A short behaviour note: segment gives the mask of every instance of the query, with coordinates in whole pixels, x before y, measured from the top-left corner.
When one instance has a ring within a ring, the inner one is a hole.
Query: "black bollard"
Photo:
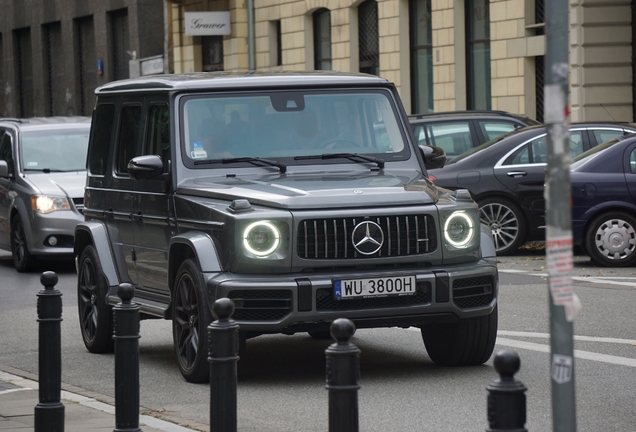
[[[115,356],[115,403],[116,425],[114,432],[141,432],[139,425],[139,352],[140,310],[139,306],[131,301],[134,296],[134,287],[127,283],[121,283],[118,288],[117,294],[122,301],[113,307],[113,320]]]
[[[489,428],[485,431],[490,432],[508,431],[506,432],[528,432],[525,427],[526,419],[526,399],[525,392],[527,389],[522,383],[514,379],[514,374],[517,373],[520,367],[520,359],[517,353],[510,350],[501,350],[496,355],[494,361],[494,367],[501,377],[493,380],[486,388],[488,392],[487,409]]]
[[[355,331],[355,326],[350,319],[338,318],[330,325],[330,332],[336,343],[332,344],[325,350],[326,358],[326,387],[329,392],[329,432],[355,432],[359,431],[358,396],[360,371],[359,358],[360,350],[354,345],[349,342]]]
[[[214,302],[212,309],[213,314],[217,319],[208,326],[210,375],[210,432],[237,432],[237,373],[239,326],[231,317],[234,311],[234,302],[228,298],[220,298]]]
[[[63,432],[65,407],[60,401],[61,387],[61,349],[62,293],[54,288],[58,281],[56,272],[48,271],[41,274],[40,280],[44,288],[37,295],[37,308],[39,327],[39,403],[35,406],[34,427],[34,432]]]

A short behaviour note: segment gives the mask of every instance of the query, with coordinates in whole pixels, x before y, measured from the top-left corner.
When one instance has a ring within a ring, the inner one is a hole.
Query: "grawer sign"
[[[230,20],[230,11],[225,12],[185,12],[185,35],[190,36],[224,35],[228,35],[231,33]]]

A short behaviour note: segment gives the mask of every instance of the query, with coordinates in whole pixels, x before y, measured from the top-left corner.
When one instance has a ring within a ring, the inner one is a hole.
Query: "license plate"
[[[358,298],[381,297],[407,295],[415,294],[416,290],[416,280],[415,276],[400,276],[398,277],[355,279],[334,280],[334,297],[338,300],[343,299]]]

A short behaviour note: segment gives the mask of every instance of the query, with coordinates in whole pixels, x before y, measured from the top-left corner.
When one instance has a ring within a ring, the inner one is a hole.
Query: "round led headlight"
[[[452,245],[456,247],[463,247],[473,238],[474,232],[474,225],[472,220],[469,215],[462,211],[458,211],[453,213],[446,221],[444,228],[444,235],[447,241]]]
[[[276,251],[280,243],[280,234],[277,228],[272,223],[263,221],[259,221],[251,224],[244,230],[243,239],[244,247],[251,253],[259,257],[264,257],[269,255]]]

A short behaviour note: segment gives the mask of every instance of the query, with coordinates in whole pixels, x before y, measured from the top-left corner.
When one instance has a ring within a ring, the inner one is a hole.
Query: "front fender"
[[[78,224],[75,229],[74,252],[76,259],[76,264],[85,247],[91,244],[95,247],[102,269],[103,274],[106,279],[108,286],[117,286],[121,283],[119,275],[116,269],[115,261],[115,257],[111,248],[106,227],[101,221],[86,221]]]

